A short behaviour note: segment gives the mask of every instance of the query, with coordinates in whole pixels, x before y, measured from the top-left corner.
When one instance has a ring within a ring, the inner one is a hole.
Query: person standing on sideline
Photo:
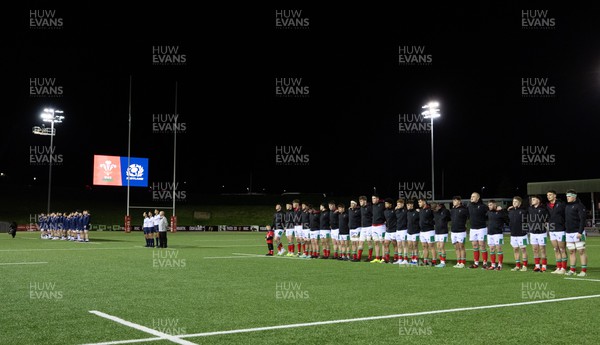
[[[339,243],[338,245],[339,229],[339,214],[337,206],[335,201],[329,201],[328,208],[329,206],[330,214],[331,240],[334,252],[332,259],[337,259],[338,257]]]
[[[155,246],[158,247],[159,247],[159,232],[158,234],[159,229],[160,215],[158,209],[155,209],[154,211],[153,222],[153,241],[155,241]]]
[[[454,196],[452,200],[451,219],[451,241],[454,246],[457,260],[457,264],[452,267],[457,268],[464,268],[466,264],[466,253],[465,249],[466,229],[466,223],[469,216],[469,211],[462,203],[461,196]]]
[[[383,263],[383,249],[382,242],[385,236],[386,228],[385,222],[386,220],[384,212],[386,207],[384,202],[380,200],[379,195],[372,195],[372,200],[371,209],[372,213],[371,236],[374,244],[375,252],[375,259],[369,262],[374,263]]]
[[[420,221],[419,213],[415,210],[414,205],[414,200],[406,200],[407,220],[407,235],[408,249],[411,256],[411,260],[408,265],[417,266],[418,264],[418,246],[420,231],[419,223]]]
[[[515,267],[510,271],[527,271],[527,210],[522,205],[522,198],[518,196],[513,196],[512,205],[508,208],[509,226],[511,235],[510,240],[511,246],[513,247],[515,262]]]
[[[160,248],[167,248],[167,237],[168,223],[166,218],[164,215],[164,211],[160,211],[159,216],[159,222],[158,226],[159,226],[158,232],[160,241]]]
[[[548,202],[546,205],[549,215],[548,227],[550,239],[554,250],[556,265],[556,270],[550,273],[562,275],[566,273],[567,265],[567,257],[565,239],[565,211],[566,205],[563,201],[556,199],[556,191],[550,189],[547,193]]]
[[[468,268],[478,268],[479,264],[480,252],[483,260],[482,268],[486,270],[487,266],[488,255],[486,247],[486,241],[488,233],[488,229],[486,223],[488,210],[489,210],[487,206],[483,204],[479,193],[473,192],[471,195],[470,202],[468,205],[469,215],[471,224],[470,225],[469,239],[471,242],[473,247],[474,263]]]
[[[385,198],[385,208],[384,212],[385,220],[385,228],[386,230],[383,237],[384,242],[383,249],[383,262],[388,263],[392,263],[398,261],[399,257],[396,236],[397,220],[394,207],[394,200],[390,198]],[[389,250],[390,243],[391,243],[394,251],[393,257],[393,261],[390,261],[390,257]]]
[[[361,224],[357,258],[361,261],[362,255],[364,242],[367,241],[368,249],[368,256],[366,260],[368,262],[373,261],[372,255],[373,251],[372,238],[372,222],[373,216],[372,209],[372,205],[367,202],[367,197],[363,195],[364,196],[359,196],[359,202],[361,213]]]
[[[408,265],[408,255],[407,232],[407,210],[405,206],[405,201],[402,197],[396,200],[396,206],[394,210],[396,218],[396,236],[395,236],[397,244],[396,246],[398,251],[398,260],[393,263],[404,266]]]
[[[433,211],[434,218],[435,238],[436,247],[440,263],[435,267],[442,268],[446,266],[446,255],[445,244],[448,240],[448,223],[451,219],[451,215],[449,210],[445,207],[443,203],[432,202],[431,207]]]
[[[435,244],[434,215],[433,210],[425,198],[418,198],[418,204],[419,208],[417,210],[419,213],[420,241],[422,243],[423,251],[423,266],[436,266],[435,249]],[[432,257],[430,262],[429,260],[429,253]]]
[[[17,231],[17,227],[18,227],[16,222],[14,221],[12,221],[9,226],[10,229],[8,233],[13,237],[11,238],[15,238],[16,233]]]
[[[337,204],[338,224],[339,229],[338,240],[338,247],[339,251],[338,260],[350,260],[349,239],[350,241],[349,228],[349,215],[343,203]]]
[[[275,212],[273,216],[273,220],[271,225],[271,229],[274,234],[274,239],[278,250],[277,255],[282,256],[285,251],[282,243],[281,238],[284,232],[284,220],[285,214],[283,213],[281,204],[275,204]]]
[[[501,270],[503,265],[503,255],[502,246],[504,242],[504,237],[503,232],[504,224],[508,223],[507,211],[498,206],[495,200],[490,200],[488,203],[488,211],[487,216],[489,220],[488,229],[489,232],[488,237],[488,244],[490,248],[491,264],[487,269],[490,270]],[[496,259],[498,263],[496,266]]]
[[[145,247],[150,247],[149,238],[149,233],[150,229],[149,220],[148,214],[145,212],[143,212],[143,232],[146,244]]]
[[[269,256],[273,256],[273,244],[274,232],[269,224],[266,227],[267,233],[265,237],[268,248],[268,253],[264,255]]]
[[[541,205],[541,196],[535,195],[530,197],[530,206],[528,209],[528,229],[530,233],[530,242],[533,248],[534,258],[535,263],[534,272],[545,272],[547,268],[546,250],[547,232],[546,224],[548,220],[548,213],[547,208]],[[541,261],[541,268],[540,265],[540,259]]]
[[[287,239],[287,247],[288,247],[286,256],[294,256],[294,218],[295,212],[292,203],[286,203],[286,209],[284,219],[285,234]],[[285,250],[283,250],[281,255],[284,255]]]
[[[83,210],[82,217],[82,231],[83,241],[85,242],[89,242],[89,232],[91,224],[91,216],[88,210]]]
[[[358,204],[355,200],[350,201],[350,206],[347,212],[349,216],[348,224],[349,228],[351,250],[352,258],[351,262],[356,262],[361,261],[357,257],[357,246],[359,242],[361,223],[361,210],[358,206]]]
[[[565,210],[566,240],[566,245],[569,252],[570,269],[565,275],[576,275],[576,250],[579,254],[581,265],[581,272],[576,276],[583,277],[587,276],[587,255],[585,249],[585,244],[586,234],[584,229],[586,222],[586,210],[584,205],[578,200],[575,190],[569,189],[566,194],[567,198],[567,204]]]

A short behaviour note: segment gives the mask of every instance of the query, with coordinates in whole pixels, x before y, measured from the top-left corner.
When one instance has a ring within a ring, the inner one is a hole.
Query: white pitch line
[[[49,262],[16,262],[14,263],[0,263],[0,265],[24,265],[31,264],[29,265],[36,264],[46,264]]]
[[[593,279],[577,278],[564,278],[567,280],[576,280],[587,281],[591,281],[600,282],[600,280],[598,279]]]
[[[586,296],[579,296],[554,299],[502,304],[484,306],[459,308],[410,313],[367,317],[324,321],[305,323],[282,325],[242,329],[224,331],[220,331],[181,335],[173,336],[177,338],[204,337],[217,335],[221,335],[243,333],[281,329],[305,327],[334,324],[376,320],[436,314],[488,309],[526,305],[559,302],[595,298],[600,297],[600,295],[588,295]],[[136,343],[143,340],[141,339],[132,339],[112,342],[87,344],[85,345],[106,345]],[[150,338],[142,341],[146,341],[160,340],[162,338]]]
[[[118,341],[112,341],[106,342],[96,343],[82,344],[85,345],[111,345],[126,344],[144,342],[163,340],[163,338],[145,338],[143,339],[128,340]]]
[[[92,250],[119,250],[132,249],[136,247],[115,247],[113,248],[51,248],[29,249],[10,249],[0,250],[0,252],[19,252],[40,251],[71,251]]]
[[[230,256],[212,257],[205,257],[202,259],[243,259],[254,258],[265,257],[269,257],[264,255],[248,256],[241,256],[237,255],[235,256]]]
[[[198,344],[185,340],[178,338],[180,337],[170,335],[147,327],[134,323],[125,320],[102,312],[93,310],[88,312],[96,315],[124,325],[159,337],[159,339],[165,339],[178,344],[187,345],[196,345]]]

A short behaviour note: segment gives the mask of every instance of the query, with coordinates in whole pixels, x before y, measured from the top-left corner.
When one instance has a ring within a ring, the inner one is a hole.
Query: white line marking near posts
[[[564,278],[567,280],[574,280],[589,281],[600,282],[600,280],[598,279],[593,279],[577,278]]]
[[[208,332],[202,333],[179,335],[173,337],[178,338],[201,337],[230,334],[253,332],[280,329],[306,327],[332,324],[356,322],[417,316],[465,311],[499,308],[517,306],[536,304],[548,303],[577,300],[596,298],[600,297],[600,295],[588,295],[586,296],[579,296],[554,299],[502,304],[484,306],[459,308],[410,313],[367,317],[348,319],[335,320],[283,325],[282,325],[223,331]],[[150,338],[146,339],[137,339],[117,341],[112,342],[85,344],[88,345],[110,345],[135,343],[143,341],[149,341],[160,340],[163,338]]]
[[[0,263],[0,265],[24,265],[31,264],[29,265],[36,264],[46,264],[49,262],[16,262],[14,263]]]
[[[161,339],[165,339],[178,344],[187,345],[198,345],[194,343],[186,340],[178,338],[180,337],[170,335],[138,324],[133,323],[111,315],[98,311],[93,310],[88,312],[96,315],[124,325],[159,337]]]

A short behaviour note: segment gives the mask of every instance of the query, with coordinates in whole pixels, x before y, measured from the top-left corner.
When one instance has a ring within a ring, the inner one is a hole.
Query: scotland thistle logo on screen
[[[143,180],[144,178],[144,167],[138,164],[131,164],[128,168],[126,172],[126,175],[129,180]]]

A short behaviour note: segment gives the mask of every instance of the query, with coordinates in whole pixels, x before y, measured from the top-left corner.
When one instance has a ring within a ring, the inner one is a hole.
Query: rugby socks
[[[547,260],[546,258],[542,258],[541,261],[542,267],[545,268],[547,267]]]
[[[501,267],[503,263],[503,252],[499,252],[497,253],[498,257],[498,262]]]
[[[485,249],[481,251],[482,255],[483,264],[486,265],[488,260],[488,253],[486,249]]]
[[[581,267],[581,271],[585,273],[586,271],[587,273],[587,265],[582,265]]]
[[[475,249],[474,252],[474,263],[475,265],[479,265],[480,252],[479,249]]]
[[[538,257],[534,257],[535,267],[538,268],[540,267],[540,258]]]

